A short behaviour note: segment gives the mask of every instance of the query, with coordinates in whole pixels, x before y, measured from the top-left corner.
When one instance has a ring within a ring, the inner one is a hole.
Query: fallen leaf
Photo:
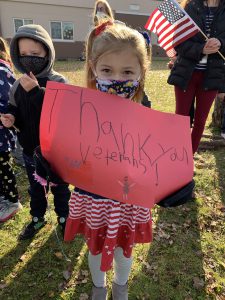
[[[84,293],[82,293],[81,295],[80,293],[79,300],[85,300],[89,299],[89,298],[88,294]]]
[[[71,271],[70,273],[67,269],[66,271],[63,271],[63,276],[66,281],[68,281],[69,280],[71,276]]]
[[[194,277],[193,280],[194,283],[193,284],[194,288],[198,290],[203,288],[205,284],[203,279],[197,278],[199,277]]]
[[[3,289],[7,287],[7,284],[5,283],[1,283],[0,285],[0,289]]]
[[[59,291],[63,291],[64,290],[66,286],[66,282],[61,282],[58,286]]]
[[[53,272],[50,272],[47,277],[50,278],[53,274]]]
[[[88,282],[88,279],[84,279],[80,282],[83,283],[84,283],[84,284]]]
[[[55,293],[52,291],[50,291],[49,294],[49,298],[51,298],[55,297]]]
[[[89,274],[88,270],[81,270],[81,274],[84,276],[88,276]]]
[[[20,261],[25,262],[27,257],[25,254],[20,257]]]
[[[58,259],[62,259],[63,258],[63,254],[60,252],[56,252],[54,253],[55,255]]]

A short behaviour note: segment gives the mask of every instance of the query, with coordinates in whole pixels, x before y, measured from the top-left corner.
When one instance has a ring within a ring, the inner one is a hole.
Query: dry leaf
[[[59,291],[63,291],[64,290],[66,286],[66,282],[61,282],[58,286]]]
[[[85,300],[89,299],[89,298],[88,294],[84,293],[80,294],[79,300]]]
[[[55,293],[52,291],[50,291],[49,294],[49,298],[51,298],[55,297]]]
[[[3,289],[7,287],[7,284],[5,283],[1,283],[0,285],[0,289]]]
[[[88,270],[81,270],[81,274],[84,276],[88,276],[89,274]]]
[[[50,278],[53,274],[53,272],[50,272],[47,277]]]
[[[71,276],[71,271],[70,273],[67,269],[66,271],[63,271],[63,276],[66,281],[68,281],[69,280]]]
[[[84,284],[88,282],[88,279],[84,279],[80,282],[83,283],[84,283]]]
[[[27,257],[25,254],[20,257],[20,261],[25,262]]]
[[[197,278],[199,277],[194,277],[193,280],[194,283],[193,284],[194,288],[198,290],[203,288],[205,284],[203,279]]]
[[[54,253],[55,255],[58,259],[62,259],[63,258],[63,254],[60,252],[56,252]]]

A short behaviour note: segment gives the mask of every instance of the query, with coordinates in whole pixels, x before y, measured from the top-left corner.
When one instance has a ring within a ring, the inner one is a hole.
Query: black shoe
[[[58,220],[58,224],[62,233],[63,237],[64,237],[66,223],[66,219],[68,218],[65,217],[58,217],[57,220]]]
[[[29,239],[35,236],[38,231],[43,227],[45,226],[47,222],[46,222],[44,218],[33,217],[32,221],[25,227],[19,236],[19,240],[24,240]]]

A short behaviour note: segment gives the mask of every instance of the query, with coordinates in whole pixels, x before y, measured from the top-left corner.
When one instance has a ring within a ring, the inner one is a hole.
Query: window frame
[[[70,43],[75,41],[74,36],[74,23],[71,21],[65,21],[51,20],[49,24],[51,25],[49,25],[50,27],[50,33],[51,39],[55,42],[64,42],[68,43],[66,42]],[[69,40],[63,38],[63,24],[65,23],[70,23],[72,26],[73,34],[73,38]],[[60,23],[61,25],[61,39],[56,39],[52,37],[52,23]]]
[[[14,33],[18,32],[16,31],[15,20],[20,20],[21,22],[21,19],[23,24],[19,27],[30,24],[34,24],[34,20],[30,18],[24,18],[14,17],[13,20],[14,29]],[[29,23],[25,24],[25,21],[32,21],[32,23]],[[18,28],[17,31],[19,28],[18,26]]]

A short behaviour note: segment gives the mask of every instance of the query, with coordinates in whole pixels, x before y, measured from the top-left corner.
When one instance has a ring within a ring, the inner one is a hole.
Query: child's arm
[[[4,64],[2,69],[1,67],[0,74],[0,88],[1,86],[0,93],[0,115],[1,113],[3,114],[7,113],[7,108],[9,100],[9,96],[10,88],[13,84],[15,81],[15,79],[12,73],[8,68],[4,68]],[[2,67],[2,64],[1,65]]]
[[[31,71],[29,75],[25,74],[20,78],[20,84],[27,93],[30,100],[31,109],[33,107],[36,112],[37,112],[39,109],[41,114],[41,110],[43,102],[45,92],[45,88],[44,87],[40,87],[38,82],[36,78],[32,72]]]

